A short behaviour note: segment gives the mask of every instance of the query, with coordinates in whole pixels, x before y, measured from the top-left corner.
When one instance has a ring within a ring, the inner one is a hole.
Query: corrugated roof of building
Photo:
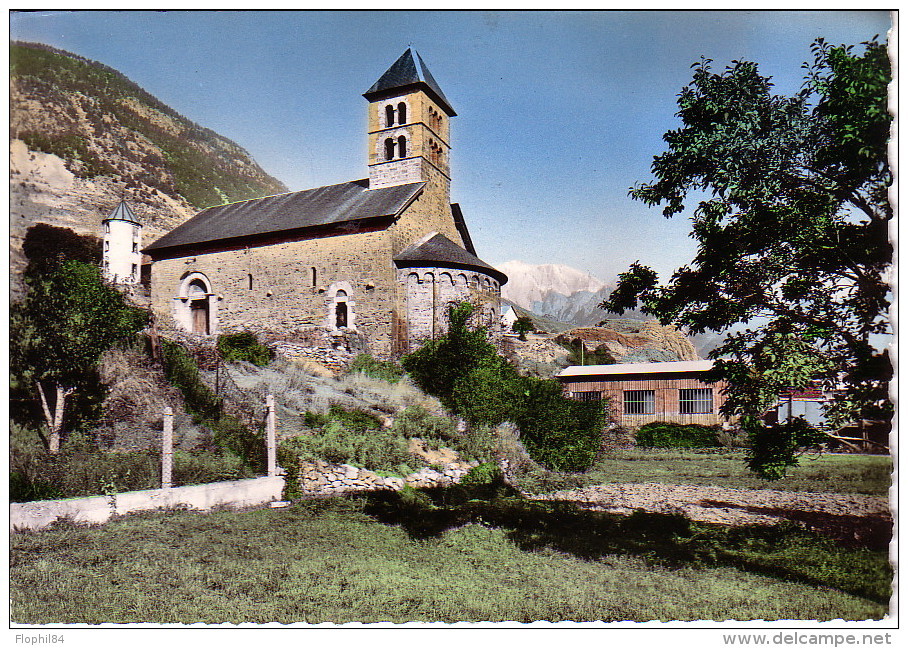
[[[449,116],[457,115],[420,56],[411,46],[401,56],[363,95],[370,100],[385,95],[389,96],[401,90],[416,86],[421,87],[430,95]]]
[[[239,202],[207,208],[144,249],[154,251],[175,247],[274,233],[380,217],[395,216],[411,203],[421,191],[426,183],[420,182],[369,190],[369,180],[358,180],[345,183]]]
[[[585,377],[603,375],[615,375],[692,372],[701,372],[710,370],[713,366],[713,360],[700,360],[696,361],[659,362],[643,363],[634,363],[602,365],[570,366],[560,372],[556,377]]]
[[[495,278],[502,285],[507,282],[507,276],[456,244],[440,233],[432,232],[409,246],[393,258],[398,267],[424,267],[429,266],[452,267],[477,270]]]
[[[141,225],[139,220],[128,206],[125,200],[121,200],[117,207],[115,209],[104,221],[111,220],[123,220],[137,225]]]

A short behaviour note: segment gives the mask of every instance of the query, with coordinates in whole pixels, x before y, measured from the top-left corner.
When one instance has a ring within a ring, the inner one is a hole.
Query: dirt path
[[[732,525],[774,524],[784,520],[796,522],[850,544],[879,547],[887,545],[893,528],[887,499],[868,495],[740,489],[684,484],[643,483],[607,484],[532,496],[536,499],[572,501],[587,509],[618,513],[629,513],[635,510],[663,513],[680,513],[694,521]]]

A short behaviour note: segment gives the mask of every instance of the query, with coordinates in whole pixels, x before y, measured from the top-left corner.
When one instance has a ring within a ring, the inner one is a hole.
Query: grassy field
[[[723,528],[694,524],[675,516],[637,514],[627,517],[580,511],[566,504],[531,502],[508,496],[482,500],[460,491],[458,495],[411,493],[297,503],[291,508],[212,513],[168,512],[121,518],[97,529],[64,525],[44,531],[10,535],[11,621],[18,623],[155,623],[489,621],[577,620],[864,619],[886,615],[891,575],[885,551],[846,549],[830,541],[790,528]]]
[[[599,461],[585,474],[577,478],[578,485],[591,485],[600,483],[645,482],[685,483],[747,489],[764,489],[865,494],[885,496],[891,483],[892,457],[880,455],[830,454],[802,457],[798,466],[789,470],[788,476],[778,481],[765,481],[749,471],[745,464],[743,451],[713,451],[707,452],[687,450],[631,449],[614,451]]]

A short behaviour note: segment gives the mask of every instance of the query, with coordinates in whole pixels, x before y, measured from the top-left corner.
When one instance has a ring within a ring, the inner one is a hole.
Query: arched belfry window
[[[406,103],[402,102],[398,104],[397,112],[398,114],[398,124],[405,124],[407,120],[407,108]]]
[[[390,127],[394,125],[395,113],[394,107],[390,104],[385,107],[386,122],[386,126]]]
[[[398,140],[398,155],[402,158],[407,156],[407,141],[405,136],[399,136],[397,142]]]
[[[395,148],[396,144],[393,138],[386,138],[384,143],[385,151],[385,159],[390,160],[394,159]]]

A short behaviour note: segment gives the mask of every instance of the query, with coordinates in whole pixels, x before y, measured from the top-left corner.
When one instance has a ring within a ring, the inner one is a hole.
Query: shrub
[[[349,369],[349,373],[362,373],[373,378],[383,380],[389,383],[394,384],[398,382],[404,374],[404,370],[398,363],[391,361],[383,361],[375,358],[367,354],[359,354],[352,362]]]
[[[223,335],[218,337],[217,346],[218,351],[225,362],[233,362],[244,361],[263,367],[269,364],[274,358],[274,352],[269,348],[259,343],[255,335],[251,333],[239,333],[235,334]]]
[[[241,479],[254,476],[239,457],[231,454],[223,454],[207,452],[199,453],[190,453],[182,451],[175,451],[173,457],[172,477],[174,485],[178,486]]]
[[[578,471],[587,469],[593,462],[600,448],[604,416],[600,403],[581,403],[565,398],[560,384],[556,381],[521,376],[514,367],[498,356],[495,347],[487,340],[484,330],[471,331],[465,326],[472,307],[468,304],[462,304],[451,312],[450,332],[402,359],[402,364],[417,384],[429,393],[439,397],[446,406],[473,424],[492,426],[508,421],[516,423],[520,429],[526,448],[534,459],[555,470]]]
[[[406,408],[396,415],[392,429],[396,433],[405,438],[420,438],[430,442],[435,442],[439,444],[446,444],[454,442],[458,439],[454,423],[449,417],[430,414],[425,408],[414,405]]]
[[[165,378],[182,392],[187,410],[204,418],[214,418],[220,413],[221,401],[202,381],[195,361],[185,348],[178,344],[169,340],[162,340],[162,353]]]
[[[722,430],[719,426],[706,426],[694,424],[679,424],[667,422],[654,422],[642,426],[636,433],[636,445],[640,447],[669,448],[696,448],[717,447],[721,445],[717,434]]]
[[[489,485],[499,481],[503,481],[504,476],[498,464],[491,462],[485,462],[471,469],[460,481],[460,485]]]
[[[525,388],[526,398],[518,403],[514,420],[521,433],[521,439],[532,458],[550,468],[561,471],[577,472],[585,470],[592,465],[601,448],[604,416],[601,404],[596,402],[579,402],[564,397],[561,384],[554,380],[546,380],[522,377]]]
[[[366,435],[360,430],[351,429],[338,420],[331,420],[316,434],[293,437],[281,443],[283,461],[288,461],[298,465],[300,459],[321,459],[328,462],[353,464],[372,470],[396,471],[397,467],[411,459],[405,439],[386,429],[370,429]]]
[[[164,372],[168,380],[182,392],[186,409],[198,418],[198,422],[213,430],[215,442],[223,449],[234,454],[242,459],[246,466],[254,470],[263,471],[266,463],[266,452],[262,433],[250,430],[235,417],[224,414],[222,409],[223,401],[212,392],[202,380],[195,361],[185,348],[178,344],[167,340],[162,341]]]
[[[337,421],[352,431],[363,432],[382,428],[382,422],[376,417],[368,413],[358,409],[346,409],[338,405],[331,405],[327,417],[329,421]]]

